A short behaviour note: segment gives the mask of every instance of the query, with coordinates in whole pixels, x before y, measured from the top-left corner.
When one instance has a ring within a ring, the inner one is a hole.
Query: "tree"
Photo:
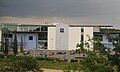
[[[18,54],[18,50],[17,39],[16,30],[14,33],[14,38],[13,47],[13,51],[15,55]]]
[[[81,66],[82,64],[81,68],[82,67],[81,69],[85,72],[112,72],[112,67],[110,61],[108,61],[107,56],[104,56],[103,54],[92,52],[94,51],[89,51],[89,52],[85,58],[81,61]]]
[[[20,47],[20,53],[23,53],[23,41],[22,36],[21,34],[21,38]]]
[[[1,51],[4,52],[4,29],[2,27],[2,38],[1,47]]]
[[[104,47],[104,46],[101,42],[100,38],[99,37],[95,37],[95,38],[92,39],[94,40],[91,39],[88,41],[92,42],[95,41],[95,47],[94,45],[93,50],[88,50],[90,49],[83,50],[86,54],[86,55],[81,62],[81,66],[82,64],[81,69],[85,72],[112,72],[113,70],[111,64],[110,60],[109,62],[108,60],[107,53],[108,53],[106,49],[106,47]],[[80,48],[81,48],[81,44],[77,44]],[[86,46],[90,46],[87,44],[89,43],[85,44]],[[93,40],[91,41],[90,40],[91,40]]]
[[[1,51],[5,53],[3,54],[8,54],[9,41],[8,36],[9,31],[8,28],[2,28],[2,40],[1,47]]]
[[[79,41],[81,42],[79,43],[75,46],[79,49],[76,49],[76,53],[79,53],[77,54],[83,53],[85,49],[84,50],[84,45],[83,41]]]
[[[114,47],[113,52],[115,52],[115,54],[113,55],[109,55],[109,60],[111,60],[114,66],[115,65],[116,65],[118,69],[119,72],[120,70],[120,34],[115,34],[117,35],[109,35],[108,38],[109,42],[113,42],[112,43]]]
[[[8,54],[9,42],[8,34],[5,34],[5,45],[4,54]]]
[[[35,58],[26,56],[14,56],[13,54],[13,56],[6,59],[2,59],[0,62],[0,72],[43,72],[43,71],[39,65],[38,62]]]

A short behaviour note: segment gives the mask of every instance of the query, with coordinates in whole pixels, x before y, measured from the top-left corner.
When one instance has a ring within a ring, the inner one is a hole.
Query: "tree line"
[[[2,28],[2,30],[3,34],[2,32],[2,37],[1,50],[4,54],[8,54],[9,52],[10,47],[9,46],[9,30],[6,30],[5,28],[4,30]],[[17,39],[17,35],[15,30],[14,33],[14,41],[12,43],[12,50],[15,55],[19,54],[18,53],[18,46],[17,42],[18,44]],[[23,53],[23,42],[22,35],[21,33],[21,37],[20,48],[20,53]],[[6,31],[5,30],[4,32],[5,29]]]
[[[106,33],[108,41],[111,42],[114,48],[112,49],[109,48],[104,46],[105,45],[101,43],[101,37],[95,37],[91,39],[90,39],[87,41],[93,42],[94,46],[92,49],[89,49],[89,42],[85,43],[87,42],[84,43],[83,41],[80,41],[80,43],[78,43],[76,47],[79,49],[76,49],[76,52],[80,54],[82,53],[84,58],[83,59],[80,64],[81,64],[81,67],[80,67],[82,71],[87,72],[120,72],[120,34],[116,34],[112,35],[110,33]],[[88,46],[88,49],[85,48],[85,46]]]

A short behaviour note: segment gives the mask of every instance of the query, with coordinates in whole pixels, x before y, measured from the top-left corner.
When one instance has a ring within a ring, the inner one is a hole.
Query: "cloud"
[[[120,4],[120,0],[0,0],[0,16],[6,16],[23,17],[52,17],[71,18],[75,17],[79,19],[76,20],[80,20],[81,23],[112,23],[116,25],[114,26],[118,26],[120,22]]]

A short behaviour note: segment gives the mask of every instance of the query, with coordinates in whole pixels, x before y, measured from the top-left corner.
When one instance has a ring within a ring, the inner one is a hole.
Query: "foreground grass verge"
[[[76,66],[74,65],[80,65],[80,63],[74,62],[68,62],[70,63],[66,62],[59,62],[47,61],[38,61],[38,62],[40,66],[40,67],[44,68],[55,69],[59,69],[63,70],[64,69],[70,65]]]
[[[35,57],[26,56],[22,56],[8,55],[0,55],[0,69],[6,68],[7,65],[8,68],[7,69],[8,71],[10,66],[13,70],[15,67],[17,71],[17,68],[21,68],[21,64],[23,68],[24,65],[25,70],[27,68],[31,69],[32,66],[32,68],[36,66],[37,67],[40,69],[41,68],[55,69],[60,70],[58,69],[63,70],[69,69],[72,70],[78,70],[79,67],[80,69],[80,63],[76,62],[63,62],[65,61],[61,62],[58,58],[42,57],[37,57],[33,58]]]

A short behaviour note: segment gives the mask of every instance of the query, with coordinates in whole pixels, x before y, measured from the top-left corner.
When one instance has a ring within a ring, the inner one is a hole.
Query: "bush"
[[[15,56],[11,58],[7,58],[1,61],[0,62],[0,71],[4,71],[2,72],[6,71],[4,72],[9,71],[14,72],[12,71],[17,72],[23,72],[30,71],[39,72],[43,72],[40,68],[38,64],[36,59],[32,57],[20,56],[15,57],[17,56]]]
[[[71,64],[73,63],[70,64],[65,67],[63,71],[66,72],[76,72],[76,71],[80,72],[81,68],[80,70],[80,65],[76,64]]]
[[[59,61],[59,59],[58,58],[50,57],[36,57],[37,61],[38,60],[44,61],[42,60],[51,61]]]
[[[71,62],[78,62],[78,60],[71,59]]]
[[[4,57],[11,58],[15,57],[15,55],[10,55],[0,54],[0,58],[6,58]]]

